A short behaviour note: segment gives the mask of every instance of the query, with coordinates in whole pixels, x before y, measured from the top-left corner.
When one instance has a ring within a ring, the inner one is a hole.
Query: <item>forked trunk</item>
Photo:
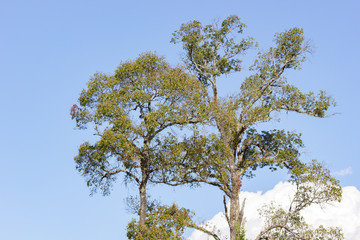
[[[229,222],[230,232],[230,240],[236,240],[237,230],[238,232],[238,226],[240,211],[239,195],[235,193],[234,192],[232,196],[230,199],[230,219],[229,217],[230,223]]]
[[[229,220],[230,236],[230,240],[238,240],[241,233],[241,226],[243,221],[245,202],[245,198],[243,201],[240,207],[240,203],[239,196],[239,192],[234,192],[231,197],[230,200],[230,215]]]

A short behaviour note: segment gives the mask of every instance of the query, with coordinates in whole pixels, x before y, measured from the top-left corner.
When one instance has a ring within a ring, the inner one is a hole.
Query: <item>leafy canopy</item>
[[[107,195],[110,188],[118,173],[124,173],[127,178],[133,180],[139,185],[150,178],[152,173],[162,168],[164,163],[161,158],[164,144],[166,144],[165,134],[170,127],[183,125],[197,122],[206,115],[205,106],[202,105],[204,93],[204,89],[198,81],[188,74],[180,67],[171,67],[163,58],[151,53],[141,54],[135,61],[128,61],[120,64],[113,75],[97,73],[89,80],[87,88],[83,90],[79,98],[81,110],[76,116],[77,126],[85,129],[89,124],[93,126],[98,139],[95,143],[85,142],[79,147],[79,154],[75,158],[77,168],[87,179],[87,183],[94,191],[99,188]]]

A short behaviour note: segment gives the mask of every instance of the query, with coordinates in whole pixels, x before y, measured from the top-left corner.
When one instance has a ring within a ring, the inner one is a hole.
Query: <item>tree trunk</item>
[[[139,189],[140,199],[140,208],[139,212],[140,218],[139,223],[141,226],[145,226],[146,215],[147,205],[146,185],[146,184],[147,183],[143,182],[140,185]]]
[[[142,176],[141,181],[139,187],[140,202],[139,217],[140,217],[139,222],[140,226],[145,227],[146,216],[147,208],[147,195],[146,191],[147,183],[149,177],[147,159],[141,158],[140,162],[141,170],[141,174]],[[148,156],[148,140],[144,140],[144,151]]]
[[[240,191],[240,186],[241,182],[237,179],[240,179],[240,175],[239,177],[238,174],[234,174],[236,177],[233,178],[233,187],[231,196],[230,201],[230,216],[229,220],[230,236],[230,240],[235,240],[239,238],[242,223],[244,214],[245,201],[246,199],[243,200],[241,208],[240,205],[239,195]]]
[[[236,240],[237,233],[238,231],[240,211],[239,195],[237,191],[233,193],[230,199],[230,219],[229,217],[230,223],[229,222],[230,231],[230,240]]]

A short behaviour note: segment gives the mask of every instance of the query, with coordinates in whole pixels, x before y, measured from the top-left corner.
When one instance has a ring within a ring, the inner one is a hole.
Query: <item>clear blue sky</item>
[[[0,108],[0,239],[15,240],[61,240],[126,239],[126,224],[133,216],[127,212],[124,202],[125,197],[136,192],[133,185],[126,186],[120,181],[115,185],[113,193],[107,197],[97,195],[90,197],[84,179],[77,173],[73,159],[80,144],[89,138],[90,134],[74,129],[74,122],[70,119],[69,111],[92,74],[98,71],[112,72],[121,61],[132,59],[144,51],[154,51],[165,56],[173,64],[180,63],[181,47],[169,43],[172,33],[183,23],[197,19],[207,24],[235,13],[249,26],[244,34],[255,37],[262,48],[270,45],[273,34],[295,26],[304,28],[307,38],[311,40],[315,51],[301,71],[289,72],[288,78],[302,89],[316,91],[323,88],[338,101],[338,107],[333,111],[341,113],[328,119],[317,119],[289,114],[282,122],[269,125],[274,128],[293,129],[302,133],[305,145],[304,158],[308,160],[314,158],[326,162],[327,166],[334,172],[350,168],[352,173],[339,177],[343,186],[353,185],[360,189],[359,128],[359,95],[360,11],[360,1],[317,0],[313,1],[230,1],[226,0],[218,1],[205,0],[159,1],[88,1],[65,0],[61,1],[1,0],[0,5]],[[222,194],[211,187],[196,189],[156,187],[151,190],[152,196],[168,203],[174,202],[196,211],[199,219],[207,219],[222,210]],[[277,174],[261,171],[256,179],[244,182],[244,191],[265,191],[272,188],[278,181],[287,179],[283,173]],[[229,76],[221,85],[224,93],[238,87],[239,79]]]

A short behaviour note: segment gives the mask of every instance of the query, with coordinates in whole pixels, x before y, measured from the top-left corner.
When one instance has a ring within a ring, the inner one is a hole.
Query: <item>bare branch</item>
[[[268,239],[266,238],[262,238],[262,236],[273,229],[277,228],[281,228],[284,229],[296,237],[296,239],[302,240],[306,240],[307,239],[303,238],[300,236],[294,233],[289,227],[284,224],[278,224],[276,225],[272,225],[266,228],[258,234],[256,238],[255,239],[255,240]]]
[[[216,234],[208,230],[203,227],[200,226],[193,223],[186,223],[184,224],[188,227],[190,227],[203,232],[211,236],[216,240],[221,240]]]

